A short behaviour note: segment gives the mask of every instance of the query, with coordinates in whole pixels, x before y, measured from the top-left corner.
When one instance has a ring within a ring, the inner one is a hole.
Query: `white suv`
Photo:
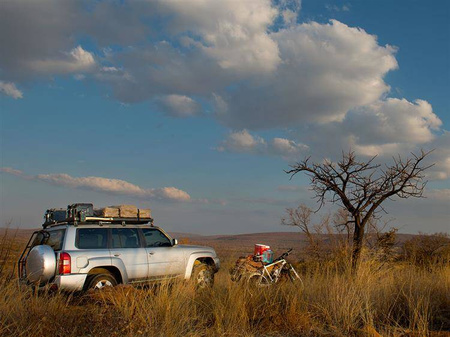
[[[109,221],[102,221],[85,218],[83,222],[75,221],[57,222],[33,233],[18,263],[19,279],[24,283],[40,287],[50,284],[51,288],[70,291],[78,291],[122,284],[132,284],[176,278],[193,279],[199,288],[212,286],[215,272],[220,268],[220,262],[213,248],[189,245],[180,245],[160,228],[154,226],[148,221],[109,219]]]

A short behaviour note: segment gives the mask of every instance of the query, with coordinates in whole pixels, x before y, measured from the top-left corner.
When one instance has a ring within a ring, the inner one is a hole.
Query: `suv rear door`
[[[111,255],[108,242],[109,238],[109,232],[108,228],[100,227],[83,227],[76,228],[75,247],[78,249],[72,250],[67,250],[67,244],[74,241],[69,240],[69,236],[66,245],[66,250],[70,255],[72,259],[72,267],[77,269],[72,269],[72,272],[76,271],[77,272],[85,268],[91,269],[90,261],[92,260],[94,267],[98,259],[109,260],[106,264],[111,264]],[[73,231],[69,231],[68,234],[73,233]]]
[[[146,279],[148,274],[148,267],[147,252],[145,248],[141,245],[139,231],[137,228],[123,227],[125,228],[111,228],[111,258],[118,258],[122,260],[127,272],[129,281],[142,281]]]

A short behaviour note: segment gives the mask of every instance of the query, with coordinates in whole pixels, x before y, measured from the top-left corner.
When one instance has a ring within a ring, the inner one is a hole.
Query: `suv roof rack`
[[[106,224],[111,224],[132,225],[142,225],[149,224],[153,227],[153,218],[126,218],[104,217],[92,217],[88,216],[83,218],[81,222],[79,218],[69,218],[62,221],[58,221],[46,222],[41,226],[44,228],[51,227],[59,225],[75,225],[73,226],[82,225],[90,225],[97,224],[101,225]]]

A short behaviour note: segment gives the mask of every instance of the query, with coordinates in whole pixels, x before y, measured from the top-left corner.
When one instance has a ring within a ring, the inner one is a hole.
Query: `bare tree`
[[[315,241],[310,229],[311,217],[313,210],[301,203],[297,208],[287,208],[286,211],[289,217],[283,217],[281,221],[282,225],[293,226],[297,227],[306,235],[308,240],[311,245],[314,245],[314,241]]]
[[[335,163],[327,160],[321,163],[310,163],[310,156],[294,165],[286,173],[290,174],[291,178],[299,172],[304,172],[311,178],[311,185],[319,204],[319,209],[328,201],[339,204],[350,213],[350,218],[345,225],[350,225],[353,230],[352,255],[352,271],[356,272],[360,258],[366,226],[370,219],[377,216],[380,211],[384,211],[382,206],[383,202],[396,196],[400,198],[422,197],[426,182],[424,178],[424,171],[430,167],[423,164],[425,158],[430,152],[421,151],[419,155],[414,154],[405,160],[399,156],[395,157],[392,165],[383,167],[379,164],[374,163],[376,156],[365,162],[357,160],[354,152],[342,153],[342,159]]]
[[[284,225],[298,227],[305,235],[308,243],[306,250],[309,256],[318,261],[335,258],[338,255],[342,256],[342,252],[348,250],[349,237],[345,231],[348,227],[342,227],[342,223],[347,223],[348,216],[346,211],[341,209],[333,215],[329,214],[324,214],[318,222],[312,224],[311,217],[314,212],[311,208],[301,203],[297,208],[286,208],[287,215],[281,218],[281,224]]]

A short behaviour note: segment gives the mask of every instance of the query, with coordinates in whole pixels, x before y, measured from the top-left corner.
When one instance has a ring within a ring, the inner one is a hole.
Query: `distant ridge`
[[[223,234],[219,235],[203,235],[180,232],[168,232],[171,237],[178,239],[180,243],[197,244],[211,246],[215,248],[219,248],[224,251],[233,252],[238,252],[243,255],[252,253],[255,244],[265,244],[271,246],[277,254],[282,251],[292,247],[298,255],[307,244],[307,239],[305,235],[299,232],[269,232],[255,233],[235,234],[227,235]],[[7,231],[9,237],[14,237],[18,245],[24,245],[28,240],[32,232],[42,228],[30,229],[0,228],[0,238]],[[411,234],[397,234],[397,242],[400,244],[416,236]]]

